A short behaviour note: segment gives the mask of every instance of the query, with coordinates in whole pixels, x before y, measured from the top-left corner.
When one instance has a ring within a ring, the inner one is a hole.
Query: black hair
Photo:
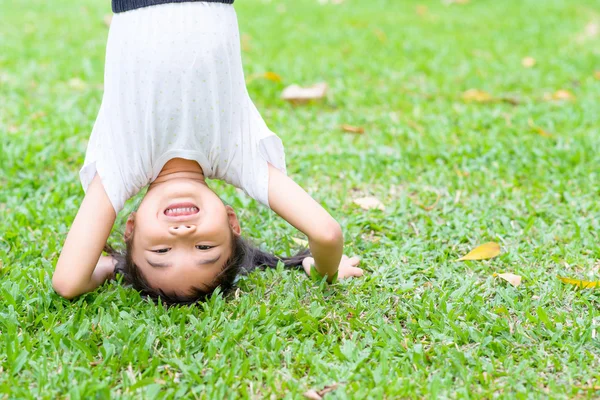
[[[132,237],[125,242],[126,248],[124,252],[119,251],[107,244],[103,250],[117,261],[114,272],[121,274],[125,283],[129,284],[143,295],[157,301],[159,298],[164,305],[189,305],[204,301],[210,297],[218,287],[224,295],[229,294],[235,287],[236,278],[240,275],[245,275],[257,269],[276,268],[280,261],[286,268],[301,269],[304,258],[309,257],[311,252],[307,249],[302,250],[292,257],[279,257],[259,249],[246,240],[236,235],[232,235],[231,256],[224,264],[222,270],[216,277],[208,289],[193,287],[191,295],[185,295],[180,293],[166,292],[159,288],[155,288],[150,285],[140,269],[133,261],[132,253],[133,249],[133,242]]]

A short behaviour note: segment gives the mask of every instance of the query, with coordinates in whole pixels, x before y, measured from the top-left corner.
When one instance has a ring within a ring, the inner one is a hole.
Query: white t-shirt
[[[240,54],[237,20],[233,6],[219,3],[190,2],[166,4],[117,14],[112,19],[107,47],[103,98],[101,107],[88,144],[84,165],[79,173],[85,191],[97,172],[116,213],[122,209],[126,201],[155,179],[166,162],[176,157],[198,161],[207,178],[223,180],[243,190],[253,198],[268,206],[268,163],[285,173],[285,156],[281,140],[269,130],[250,98],[246,89]]]
[[[117,214],[122,209],[126,201],[156,179],[164,165],[173,158],[183,158],[197,161],[202,168],[206,178],[223,180],[243,190],[250,196],[268,207],[268,163],[285,173],[286,171],[283,146],[279,137],[265,129],[262,135],[252,136],[243,131],[215,137],[208,135],[186,136],[182,135],[174,139],[163,137],[152,137],[148,134],[137,134],[113,135],[110,129],[105,129],[107,122],[104,116],[104,108],[102,107],[90,138],[83,168],[80,172],[81,182],[85,192],[97,172],[102,180],[103,186]]]

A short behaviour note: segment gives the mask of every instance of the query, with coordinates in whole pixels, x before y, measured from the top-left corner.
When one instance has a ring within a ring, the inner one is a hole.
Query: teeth
[[[195,207],[181,207],[179,208],[167,209],[165,212],[166,215],[181,214],[190,214],[195,213],[199,210]]]

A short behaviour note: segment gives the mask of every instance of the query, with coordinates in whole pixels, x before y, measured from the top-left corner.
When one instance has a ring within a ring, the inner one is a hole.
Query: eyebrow
[[[221,255],[218,255],[217,257],[210,259],[199,260],[196,265],[199,266],[216,263],[221,257]],[[171,264],[159,263],[154,263],[147,259],[146,260],[149,265],[150,265],[155,268],[169,268],[173,265]]]

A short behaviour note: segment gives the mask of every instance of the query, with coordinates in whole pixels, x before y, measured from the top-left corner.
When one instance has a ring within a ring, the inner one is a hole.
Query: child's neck
[[[152,182],[150,186],[173,179],[183,178],[196,180],[204,182],[205,178],[201,167],[196,161],[179,158],[175,158],[168,161],[163,167],[156,179]]]

